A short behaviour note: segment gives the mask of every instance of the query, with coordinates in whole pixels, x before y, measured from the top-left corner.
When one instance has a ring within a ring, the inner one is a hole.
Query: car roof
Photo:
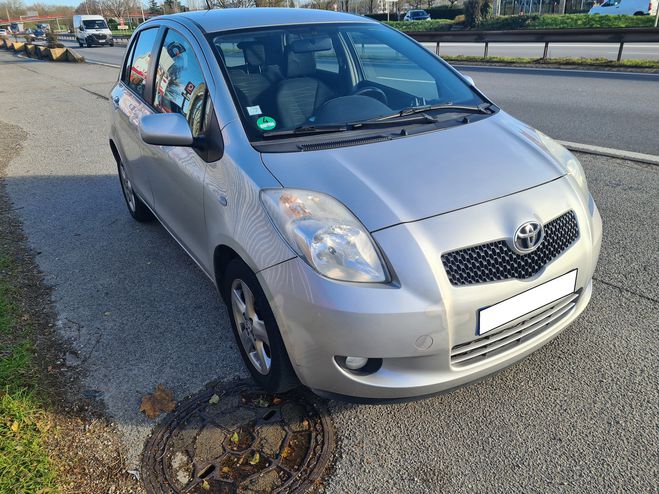
[[[175,20],[188,19],[194,22],[207,32],[242,29],[258,27],[318,23],[357,22],[378,22],[368,18],[346,13],[306,8],[228,8],[188,12],[158,17],[154,20],[167,18]]]

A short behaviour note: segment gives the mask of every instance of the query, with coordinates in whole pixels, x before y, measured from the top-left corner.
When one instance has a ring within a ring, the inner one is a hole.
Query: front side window
[[[300,25],[269,27],[208,35],[232,90],[247,133],[252,141],[281,137],[287,131],[311,127],[352,124],[383,117],[392,117],[403,111],[407,115],[410,108],[432,105],[477,106],[487,102],[448,66],[423,47],[394,30],[375,23]]]
[[[169,113],[180,113],[186,117],[195,137],[199,136],[203,131],[204,106],[206,91],[206,86],[202,71],[190,43],[177,32],[169,29],[165,37],[159,54],[154,91],[154,107],[159,111]]]
[[[152,50],[158,31],[157,27],[156,28],[146,29],[140,32],[132,54],[130,68],[130,72],[128,78],[128,86],[137,94],[141,97],[144,97],[145,84],[148,79],[148,72]]]

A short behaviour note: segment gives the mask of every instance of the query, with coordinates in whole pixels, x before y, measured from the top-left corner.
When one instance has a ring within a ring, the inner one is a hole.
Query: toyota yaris
[[[225,9],[157,17],[140,25],[130,41],[119,80],[111,92],[111,145],[129,212],[138,222],[157,218],[215,284],[227,305],[240,352],[254,379],[268,391],[282,391],[301,383],[321,395],[357,399],[400,399],[440,392],[474,381],[516,362],[554,338],[584,310],[591,296],[592,278],[601,245],[602,224],[579,161],[559,143],[505,113],[456,70],[408,37],[380,23],[352,15],[308,9]]]

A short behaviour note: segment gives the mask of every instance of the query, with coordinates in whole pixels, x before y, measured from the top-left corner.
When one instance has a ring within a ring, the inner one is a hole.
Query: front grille
[[[106,35],[104,34],[97,34],[99,33],[93,35],[93,36],[100,40],[102,40],[106,39]]]
[[[441,258],[451,284],[457,286],[511,279],[526,279],[538,273],[542,268],[569,248],[579,238],[579,229],[575,213],[570,211],[544,225],[545,236],[540,246],[534,251],[528,254],[519,254],[511,249],[505,240],[496,241],[443,254]]]
[[[451,365],[460,367],[479,363],[487,359],[500,354],[541,334],[554,326],[571,313],[575,307],[581,292],[580,290],[552,303],[549,307],[531,314],[521,321],[518,319],[509,323],[497,332],[479,338],[469,342],[454,346],[451,350]]]

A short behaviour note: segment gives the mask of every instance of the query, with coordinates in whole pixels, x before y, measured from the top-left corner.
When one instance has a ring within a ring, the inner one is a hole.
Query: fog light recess
[[[335,360],[338,365],[345,370],[353,374],[360,375],[368,375],[377,372],[382,366],[382,358],[373,358],[350,356],[335,356]]]

